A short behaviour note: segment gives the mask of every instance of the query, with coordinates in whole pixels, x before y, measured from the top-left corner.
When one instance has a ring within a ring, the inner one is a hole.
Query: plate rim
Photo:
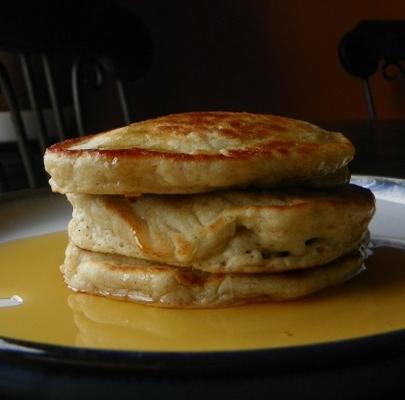
[[[82,367],[96,369],[114,369],[135,371],[141,373],[165,374],[170,373],[177,375],[197,375],[203,372],[213,375],[227,374],[230,368],[235,372],[258,374],[272,372],[294,372],[306,370],[331,368],[335,369],[343,365],[360,365],[380,362],[393,357],[405,357],[405,328],[397,330],[358,337],[310,344],[287,346],[272,348],[199,351],[145,351],[75,347],[28,341],[0,336],[0,362],[9,360],[24,364],[35,362],[47,365],[58,365],[66,367]],[[255,365],[252,371],[252,361]]]

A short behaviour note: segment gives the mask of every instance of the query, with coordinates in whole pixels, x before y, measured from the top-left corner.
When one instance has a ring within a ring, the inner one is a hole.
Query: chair
[[[386,21],[368,20],[360,23],[354,28],[345,34],[340,41],[338,47],[339,58],[342,65],[349,74],[362,80],[364,95],[368,112],[368,117],[370,122],[376,120],[377,116],[372,93],[369,81],[370,76],[376,73],[380,68],[381,72],[385,79],[390,80],[396,79],[400,73],[405,76],[405,67],[401,64],[405,59],[405,21]]]
[[[35,188],[43,184],[46,178],[42,166],[42,156],[47,146],[54,142],[71,136],[72,130],[67,131],[66,122],[61,101],[61,88],[57,85],[62,81],[70,92],[68,96],[63,92],[63,98],[69,97],[73,111],[75,124],[74,135],[84,135],[87,131],[85,115],[83,108],[82,93],[84,87],[101,90],[107,77],[113,81],[116,88],[116,95],[122,111],[122,124],[128,124],[134,119],[126,90],[128,83],[144,75],[149,69],[153,61],[153,48],[151,38],[141,21],[133,14],[115,2],[107,0],[95,2],[85,0],[53,2],[48,0],[29,2],[12,0],[3,3],[0,15],[0,49],[15,59],[20,67],[28,98],[28,105],[32,112],[36,126],[37,136],[33,141],[27,138],[27,127],[22,117],[21,105],[8,69],[0,58],[0,93],[3,95],[12,120],[16,142],[7,144],[0,149],[0,192],[23,187]],[[25,177],[17,188],[13,178],[7,170],[5,155],[13,151],[19,156]],[[44,102],[49,103],[56,129],[56,136],[48,132],[44,115]],[[70,77],[70,83],[66,85],[66,79],[55,79],[62,68]]]
[[[373,92],[370,83],[370,77],[379,72],[387,80],[392,80],[405,76],[405,67],[403,63],[405,59],[405,21],[382,21],[370,20],[361,22],[341,38],[338,48],[339,59],[344,69],[351,75],[361,80],[368,113],[368,124],[365,128],[357,127],[348,134],[357,147],[357,156],[353,165],[355,172],[400,177],[404,178],[405,162],[403,151],[405,144],[404,125],[403,121],[379,120],[373,98]]]

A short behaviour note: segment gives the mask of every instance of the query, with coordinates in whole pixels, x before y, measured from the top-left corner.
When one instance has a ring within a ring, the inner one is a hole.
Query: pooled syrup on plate
[[[405,328],[405,250],[388,241],[382,242],[375,249],[366,263],[366,270],[348,282],[298,301],[283,303],[252,304],[245,306],[208,310],[192,310],[162,309],[73,292],[67,289],[58,268],[63,261],[67,235],[63,232],[0,244],[0,298],[9,298],[15,295],[20,296],[23,301],[20,305],[12,307],[0,307],[0,336],[63,345],[102,348],[169,351],[198,351],[269,348],[331,341],[391,331]]]

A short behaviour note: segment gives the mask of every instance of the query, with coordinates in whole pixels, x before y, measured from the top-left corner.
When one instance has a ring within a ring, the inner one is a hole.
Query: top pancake
[[[193,112],[182,114],[175,114],[132,124],[128,126],[103,133],[64,141],[48,148],[44,158],[46,171],[51,175],[50,183],[53,190],[63,193],[116,194],[132,195],[142,193],[175,194],[205,192],[218,189],[252,186],[259,187],[292,186],[333,186],[346,182],[348,178],[347,165],[354,156],[354,147],[341,133],[329,132],[306,122],[270,115],[228,112]]]

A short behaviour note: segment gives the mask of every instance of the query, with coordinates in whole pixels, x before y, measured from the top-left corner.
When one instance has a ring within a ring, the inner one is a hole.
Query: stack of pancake
[[[374,213],[374,197],[370,191],[347,183],[350,177],[348,165],[354,155],[353,145],[342,134],[327,131],[306,122],[271,115],[225,112],[195,112],[170,115],[137,123],[112,131],[65,141],[49,147],[44,157],[52,190],[66,194],[73,207],[73,215],[69,227],[69,243],[61,270],[68,286],[74,290],[159,306],[176,307],[215,307],[257,301],[295,299],[347,280],[362,270],[365,253],[362,249],[368,238],[368,225]]]

